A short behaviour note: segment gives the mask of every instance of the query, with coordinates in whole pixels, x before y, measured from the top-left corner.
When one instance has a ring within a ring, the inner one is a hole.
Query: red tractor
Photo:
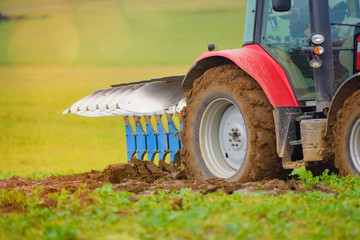
[[[285,169],[316,165],[320,162],[335,166],[341,174],[353,174],[360,175],[360,74],[360,0],[248,0],[243,48],[215,52],[214,44],[209,44],[209,51],[201,55],[186,75],[162,78],[127,84],[115,85],[109,89],[100,90],[77,102],[64,112],[88,116],[123,115],[126,122],[128,154],[129,158],[135,155],[142,159],[147,155],[149,160],[153,160],[157,153],[162,160],[169,153],[173,162],[180,159],[189,174],[198,174],[203,178],[222,178],[229,181],[254,180],[277,176]],[[182,110],[180,126],[174,124],[173,115]],[[167,127],[162,116],[166,116]],[[179,129],[183,127],[179,139]],[[146,125],[140,123],[143,118]]]

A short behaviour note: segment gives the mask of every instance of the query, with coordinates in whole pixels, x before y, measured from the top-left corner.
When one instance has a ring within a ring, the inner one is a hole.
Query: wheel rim
[[[351,159],[354,165],[358,172],[360,172],[360,119],[358,119],[354,125],[351,132],[349,146]]]
[[[204,162],[209,170],[217,177],[224,178],[228,178],[234,175],[241,167],[245,160],[247,148],[247,135],[244,117],[240,110],[229,100],[223,98],[212,101],[206,108],[200,122],[199,137],[200,149]]]

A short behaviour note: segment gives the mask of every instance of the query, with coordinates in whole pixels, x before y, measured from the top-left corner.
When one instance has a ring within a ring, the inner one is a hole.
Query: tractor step
[[[303,167],[305,167],[305,161],[301,160],[296,160],[298,161],[291,161],[283,162],[282,165],[284,169],[295,169]]]
[[[294,141],[289,141],[289,144],[292,146],[302,145],[302,141],[300,140],[292,140]]]

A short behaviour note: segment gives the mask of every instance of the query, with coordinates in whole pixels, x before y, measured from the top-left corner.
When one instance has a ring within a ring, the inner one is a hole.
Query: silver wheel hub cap
[[[234,175],[241,167],[245,160],[247,148],[247,135],[244,117],[237,107],[230,101],[226,99],[216,99],[208,105],[204,112],[200,123],[199,136],[200,149],[204,162],[209,170],[217,177],[224,178],[228,178]]]
[[[357,171],[360,172],[360,119],[358,119],[354,125],[351,132],[349,146],[351,159]]]
[[[219,136],[220,148],[223,156],[228,165],[235,170],[238,170],[241,166],[244,160],[246,151],[246,143],[247,139],[244,120],[238,109],[233,105],[227,108],[222,117],[220,124],[219,132]]]

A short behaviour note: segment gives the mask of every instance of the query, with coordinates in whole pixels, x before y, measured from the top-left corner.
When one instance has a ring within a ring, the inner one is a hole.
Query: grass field
[[[110,84],[140,80],[171,75],[185,74],[195,60],[206,48],[208,42],[215,42],[219,48],[233,48],[241,46],[245,3],[241,1],[200,0],[190,1],[135,0],[130,1],[100,0],[56,1],[52,0],[16,1],[5,0],[0,2],[0,12],[16,19],[0,22],[0,137],[1,173],[25,175],[35,172],[53,172],[84,171],[92,169],[101,169],[109,164],[126,160],[125,143],[122,120],[118,117],[91,119],[75,116],[62,116],[62,111],[79,99],[100,88],[107,88]]]
[[[159,0],[79,0],[75,1],[65,0],[54,0],[16,1],[6,0],[0,2],[0,11],[9,16],[17,17],[21,16],[25,18],[6,22],[0,22],[0,64],[7,66],[15,65],[48,66],[58,65],[71,66],[121,66],[175,65],[190,65],[202,52],[207,50],[207,43],[214,42],[219,49],[236,48],[241,47],[244,24],[246,1],[194,0],[171,1]]]

